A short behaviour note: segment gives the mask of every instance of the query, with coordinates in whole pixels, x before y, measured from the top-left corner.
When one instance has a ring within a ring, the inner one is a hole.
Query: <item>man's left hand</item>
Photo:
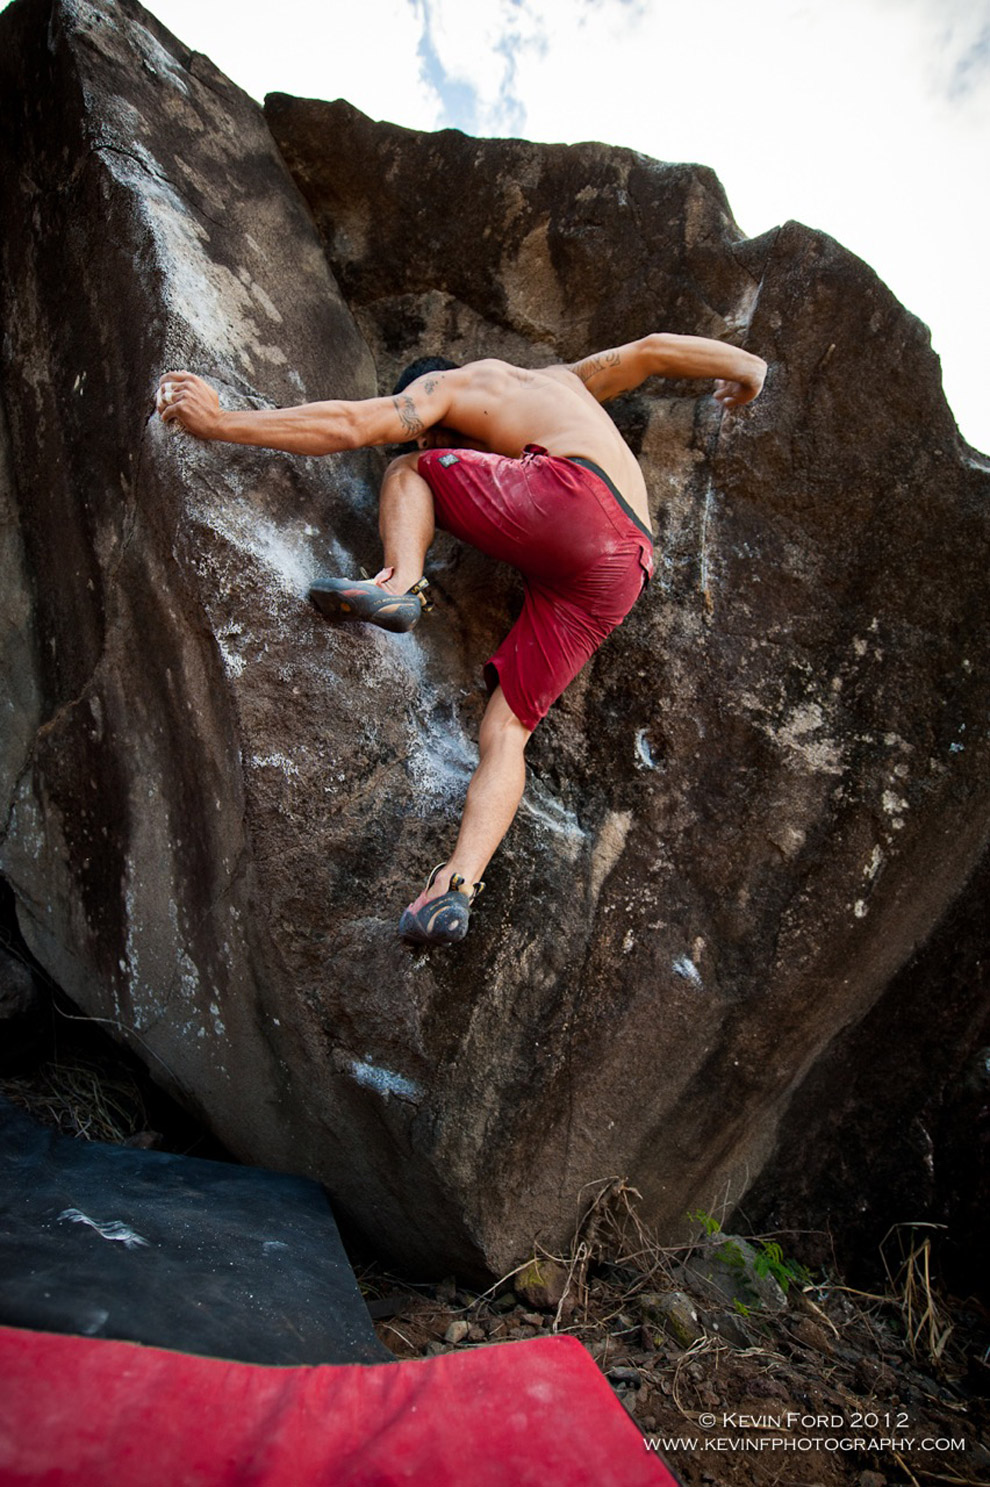
[[[165,423],[176,422],[188,432],[202,439],[216,438],[221,415],[218,395],[212,387],[194,374],[184,371],[165,372],[160,381],[156,396],[156,408]]]

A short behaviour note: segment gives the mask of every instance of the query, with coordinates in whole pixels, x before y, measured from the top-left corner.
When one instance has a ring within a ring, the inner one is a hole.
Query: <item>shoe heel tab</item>
[[[408,592],[419,597],[423,612],[428,612],[434,610],[434,601],[428,595],[429,583],[424,576],[413,585]]]
[[[484,881],[480,881],[472,885],[470,892],[467,896],[469,901],[469,907],[473,905],[478,897],[485,887]],[[454,873],[451,877],[449,887],[449,891],[459,891],[464,887],[465,881],[464,877],[460,874]]]

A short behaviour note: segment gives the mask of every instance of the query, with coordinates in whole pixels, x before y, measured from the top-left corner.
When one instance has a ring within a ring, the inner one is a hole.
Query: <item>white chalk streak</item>
[[[364,1061],[352,1060],[350,1064],[350,1070],[357,1082],[386,1096],[393,1095],[406,1099],[416,1099],[422,1096],[422,1088],[413,1081],[393,1071],[378,1067]]]
[[[695,963],[689,957],[681,956],[673,962],[672,968],[677,975],[699,988],[703,987],[702,977]]]
[[[93,1229],[104,1239],[123,1243],[128,1250],[143,1246],[148,1246],[150,1242],[138,1234],[121,1221],[99,1221],[91,1218],[75,1208],[68,1208],[58,1215],[59,1221],[67,1221],[83,1224]]]

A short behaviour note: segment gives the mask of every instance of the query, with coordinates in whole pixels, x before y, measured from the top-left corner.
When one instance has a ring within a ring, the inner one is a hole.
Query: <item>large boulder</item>
[[[4,712],[2,868],[32,951],[73,998],[112,1024],[240,1156],[323,1177],[344,1213],[407,1264],[486,1272],[567,1240],[588,1184],[620,1173],[642,1191],[646,1216],[674,1233],[688,1208],[730,1203],[786,1158],[802,1090],[842,1086],[833,1041],[860,1024],[968,883],[987,837],[986,463],[959,442],[926,333],[865,266],[826,237],[794,224],[745,241],[712,174],[594,145],[569,148],[424,135],[372,123],[348,107],[272,97],[267,116],[131,0],[18,0],[0,18],[4,235],[2,397],[10,434],[0,493],[12,516],[0,555],[11,596],[0,611],[19,700]],[[533,737],[528,793],[464,945],[445,953],[413,952],[395,938],[397,911],[447,846],[473,759],[481,664],[508,624],[516,580],[444,537],[432,561],[441,610],[407,638],[325,626],[304,601],[313,574],[374,566],[378,452],[316,461],[193,442],[151,416],[156,374],[180,363],[213,378],[226,398],[259,406],[376,392],[413,354],[496,355],[535,365],[623,341],[655,327],[742,339],[772,363],[766,393],[749,411],[724,419],[696,386],[658,385],[621,401],[615,416],[644,463],[660,533],[656,582]],[[960,1059],[973,1041],[978,988],[945,1034]]]

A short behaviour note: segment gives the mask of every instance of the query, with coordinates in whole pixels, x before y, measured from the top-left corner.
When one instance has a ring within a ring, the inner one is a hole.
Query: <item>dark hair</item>
[[[444,357],[421,357],[409,364],[401,373],[393,390],[393,396],[399,394],[413,381],[429,372],[440,372],[457,369],[458,364]]]

